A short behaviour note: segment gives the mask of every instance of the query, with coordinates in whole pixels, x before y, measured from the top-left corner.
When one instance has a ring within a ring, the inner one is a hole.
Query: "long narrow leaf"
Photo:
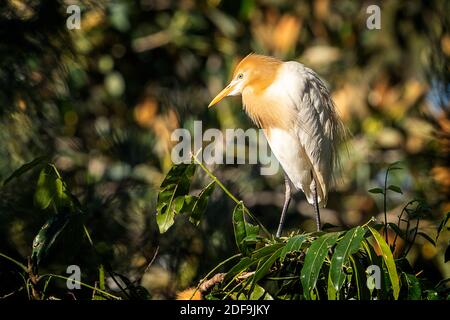
[[[322,266],[326,256],[329,248],[334,245],[338,238],[341,233],[330,233],[323,235],[314,241],[313,241],[307,252],[305,257],[305,261],[303,267],[301,271],[301,281],[303,288],[304,295],[306,299],[311,299],[311,291],[315,286]]]
[[[363,227],[358,226],[358,227],[352,229],[347,232],[337,245],[331,261],[331,262],[328,280],[328,300],[334,300],[337,298],[337,294],[341,288],[344,282],[346,276],[343,269],[344,265],[348,262],[349,257],[357,251],[360,247],[366,231]]]
[[[290,238],[284,247],[280,255],[280,261],[283,262],[286,256],[290,253],[295,251],[299,251],[303,242],[307,239],[307,235],[297,235],[291,238]]]
[[[283,248],[280,248],[272,254],[261,266],[261,267],[256,270],[254,277],[254,282],[258,282],[260,280],[269,272],[271,267],[278,258],[279,258]]]
[[[388,271],[389,278],[392,286],[394,299],[397,300],[399,295],[400,290],[399,279],[397,272],[396,267],[392,253],[390,250],[389,246],[385,241],[381,235],[375,230],[369,226],[369,230],[370,230],[382,254],[382,258],[385,264]]]

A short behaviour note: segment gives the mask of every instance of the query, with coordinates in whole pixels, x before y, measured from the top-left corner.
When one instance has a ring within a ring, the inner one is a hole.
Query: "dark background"
[[[236,62],[250,52],[273,55],[285,60],[296,60],[314,69],[326,81],[350,135],[347,154],[343,146],[342,178],[322,215],[325,222],[346,226],[366,223],[373,215],[382,222],[382,198],[368,193],[368,189],[382,185],[387,164],[400,160],[402,169],[393,173],[389,181],[401,187],[404,195],[391,194],[388,200],[389,218],[394,221],[405,203],[414,198],[425,199],[432,209],[431,215],[420,223],[420,229],[434,238],[438,222],[449,209],[450,169],[446,161],[449,149],[449,80],[450,35],[448,27],[449,1],[285,1],[281,0],[205,1],[182,0],[90,1],[34,1],[8,0],[0,5],[0,181],[5,179],[20,165],[42,155],[49,155],[72,192],[80,201],[87,218],[87,225],[99,254],[114,270],[146,288],[154,299],[173,298],[177,291],[196,284],[216,264],[236,252],[232,231],[231,214],[234,203],[217,188],[211,199],[203,221],[197,228],[182,217],[177,217],[175,226],[161,236],[155,223],[156,198],[160,183],[171,166],[171,131],[180,127],[191,129],[195,120],[202,120],[204,128],[248,128],[253,126],[242,110],[240,99],[227,99],[210,111],[206,108],[212,97],[225,85]],[[24,263],[31,252],[32,240],[51,213],[35,208],[33,197],[38,172],[32,172],[0,188],[0,251]],[[260,177],[258,165],[219,165],[210,169],[271,230],[275,231],[284,195],[282,175]],[[93,254],[86,239],[60,245],[43,270],[64,274],[67,264],[77,264],[82,268],[84,282],[91,283],[98,279],[98,255]],[[441,237],[436,247],[419,238],[408,259],[436,279],[449,278],[450,270],[442,258],[449,236]],[[312,210],[302,194],[297,194],[288,213],[286,230],[313,230]],[[0,259],[0,296],[9,293],[21,280],[10,263]],[[381,30],[368,30],[366,7],[377,3],[381,8]],[[68,4],[79,4],[82,10],[80,30],[67,30]],[[210,180],[199,172],[192,189],[193,194]],[[158,247],[158,252],[152,265],[146,270]]]

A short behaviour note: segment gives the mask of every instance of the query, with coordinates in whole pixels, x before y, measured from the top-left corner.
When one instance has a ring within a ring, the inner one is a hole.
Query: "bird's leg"
[[[312,180],[312,184],[314,203],[314,208],[316,221],[317,231],[319,231],[321,230],[321,226],[320,215],[318,199],[317,188],[317,184],[313,175],[311,171]]]
[[[285,217],[291,198],[291,188],[289,179],[287,175],[285,173],[285,198],[283,207],[282,212],[280,218],[279,225],[276,233],[276,237],[280,237],[284,223]]]

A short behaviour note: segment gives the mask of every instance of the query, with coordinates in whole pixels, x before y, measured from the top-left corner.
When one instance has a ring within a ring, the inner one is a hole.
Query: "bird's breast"
[[[295,187],[304,191],[307,197],[311,194],[309,187],[311,181],[311,164],[305,153],[304,149],[299,140],[293,133],[279,128],[272,128],[270,129],[264,129],[265,136],[273,153],[279,162],[285,172]]]
[[[292,112],[288,107],[288,104],[284,103],[283,99],[279,99],[279,97],[274,95],[268,95],[267,92],[257,92],[250,88],[245,88],[242,94],[244,109],[255,124],[264,129],[275,128],[282,129],[288,132],[294,120],[294,116]]]

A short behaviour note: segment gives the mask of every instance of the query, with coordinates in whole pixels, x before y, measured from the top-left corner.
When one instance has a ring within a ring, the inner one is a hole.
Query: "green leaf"
[[[247,244],[255,244],[261,241],[266,238],[259,235],[250,235],[246,237],[242,240]]]
[[[170,170],[162,183],[158,194],[156,219],[160,233],[166,232],[173,224],[175,215],[179,213],[185,204],[185,196],[189,194],[190,183],[196,169],[196,165],[191,163],[192,164],[182,164],[174,165]]]
[[[426,300],[439,300],[439,296],[437,291],[433,290],[427,290],[423,293],[426,293]]]
[[[398,193],[403,194],[402,188],[401,190],[400,187],[395,186],[391,184],[388,188],[390,190]]]
[[[254,225],[246,221],[246,217],[245,208],[242,202],[238,203],[233,210],[233,222],[234,232],[236,244],[242,254],[247,255],[254,249],[254,245],[250,245],[244,241],[247,237],[254,236],[258,235],[259,231],[259,225]]]
[[[403,194],[403,193],[400,187],[394,185],[390,185],[387,189],[388,189],[397,193],[402,194]]]
[[[193,205],[191,210],[187,211],[184,207],[182,212],[186,212],[189,216],[189,220],[195,225],[198,225],[201,219],[201,217],[207,206],[209,198],[214,190],[216,183],[213,181],[201,191],[200,195],[197,198]]]
[[[273,300],[273,297],[262,287],[257,284],[255,284],[249,298],[251,299],[249,300],[262,300],[260,299],[267,300]]]
[[[288,254],[295,251],[299,251],[303,242],[307,239],[307,235],[297,235],[295,236],[290,238],[284,247],[280,255],[280,262],[283,262],[287,254]]]
[[[434,240],[429,236],[426,234],[422,232],[417,232],[417,235],[419,235],[425,239],[429,242],[434,246],[436,246],[436,244]]]
[[[366,230],[362,227],[358,226],[346,232],[335,248],[333,256],[331,260],[330,269],[328,279],[328,299],[333,300],[337,299],[337,294],[341,288],[344,283],[346,275],[345,275],[343,267],[348,261],[349,257],[353,254],[358,251],[365,234]]]
[[[301,281],[303,288],[303,292],[306,299],[311,299],[311,291],[315,286],[322,266],[326,256],[329,248],[334,245],[340,235],[340,231],[335,233],[331,233],[325,234],[313,241],[306,254],[304,264],[301,271]]]
[[[243,292],[239,293],[238,295],[235,293],[231,295],[232,298],[236,300],[273,300],[273,298],[264,288],[257,284],[254,284],[253,287],[249,284],[245,288],[247,291],[251,290],[250,295],[251,296],[249,296]]]
[[[421,300],[421,286],[419,280],[414,275],[405,273],[403,271],[402,275],[407,287],[407,300]]]
[[[41,156],[23,165],[14,171],[8,178],[4,180],[3,185],[5,185],[15,178],[19,177],[30,170],[44,162],[44,161],[48,159],[48,157],[46,156]]]
[[[282,243],[274,243],[276,244],[268,245],[267,245],[254,251],[252,254],[251,258],[255,260],[259,260],[259,259],[268,255],[270,255],[277,250],[282,247],[284,247],[284,244]]]
[[[257,261],[253,260],[249,257],[243,257],[239,262],[228,271],[224,278],[224,283],[225,283],[231,280],[237,275],[248,269],[252,265],[257,263]]]
[[[436,237],[436,242],[438,238],[439,238],[440,234],[446,225],[448,221],[450,218],[450,212],[447,212],[445,216],[440,223],[440,225],[439,225]]]
[[[99,277],[98,288],[103,291],[106,291],[105,280],[105,270],[103,265],[101,264],[100,263],[99,270]],[[104,298],[101,294],[97,294],[97,291],[94,291],[93,299],[91,300],[107,300],[105,296]]]
[[[262,263],[261,267],[256,270],[254,276],[253,282],[257,282],[263,278],[270,270],[270,268],[274,263],[280,256],[281,253],[284,248],[279,248],[278,250],[274,252],[271,256]]]
[[[370,292],[367,286],[366,274],[366,270],[361,263],[358,256],[354,255],[349,257],[354,275],[355,283],[357,290],[357,294],[358,300],[370,300]]]
[[[400,170],[403,168],[399,167],[397,167],[395,166],[399,164],[403,161],[398,161],[394,162],[390,164],[389,163],[388,169],[389,171],[396,170]]]
[[[394,299],[397,300],[400,292],[399,279],[397,272],[396,267],[392,253],[388,245],[383,238],[377,231],[370,227],[369,228],[377,244],[380,249],[382,254],[382,258],[385,264],[388,271],[389,278],[392,286]]]
[[[383,189],[379,188],[373,188],[367,191],[370,193],[375,194],[384,194],[384,193]]]
[[[36,207],[43,210],[49,207],[52,202],[58,207],[66,205],[70,203],[70,198],[59,173],[54,165],[49,164],[42,169],[39,175],[36,190],[34,196],[34,203]]]
[[[42,259],[47,256],[51,248],[60,234],[63,230],[68,224],[72,216],[65,214],[58,214],[56,215],[52,215],[42,227],[38,233],[35,237],[33,241],[32,250],[32,258],[36,260],[38,266]]]

